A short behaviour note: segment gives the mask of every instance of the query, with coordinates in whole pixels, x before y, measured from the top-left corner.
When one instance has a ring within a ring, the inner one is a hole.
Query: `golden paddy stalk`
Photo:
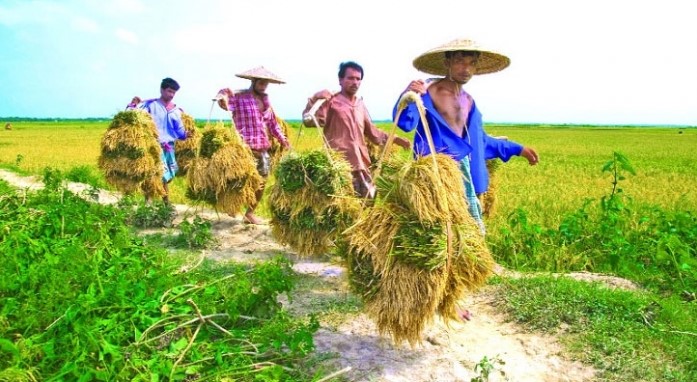
[[[207,203],[217,210],[233,215],[237,214],[246,206],[253,205],[256,201],[255,194],[262,184],[262,180],[256,169],[256,163],[250,148],[243,141],[237,132],[224,127],[221,122],[214,125],[208,125],[202,133],[198,155],[191,163],[187,176],[187,195],[190,199]]]
[[[438,313],[446,320],[457,318],[456,305],[465,293],[483,285],[490,274],[494,263],[477,225],[469,214],[465,200],[463,178],[457,163],[448,156],[436,154],[436,156],[406,160],[402,158],[387,159],[378,180],[378,197],[375,206],[364,211],[354,225],[345,231],[348,244],[347,255],[350,283],[354,291],[363,297],[369,315],[376,323],[379,333],[390,336],[395,343],[406,341],[413,346],[421,341],[422,332]]]
[[[131,194],[141,189],[147,198],[160,197],[164,195],[164,189],[162,184],[163,170],[161,162],[161,148],[157,139],[157,131],[153,120],[147,112],[140,110],[126,110],[116,114],[103,136],[101,142],[101,154],[98,160],[98,166],[103,172],[107,182],[125,194]]]
[[[342,231],[351,224],[361,209],[360,201],[354,196],[351,178],[351,165],[339,154],[330,150],[312,150],[302,154],[290,153],[283,157],[275,171],[275,182],[272,187],[268,201],[272,217],[271,222],[272,236],[280,243],[289,246],[301,256],[307,256],[327,254],[335,247]]]
[[[175,142],[175,156],[180,169],[177,173],[177,176],[184,176],[186,175],[191,164],[196,157],[200,143],[200,139],[201,135],[196,126],[195,119],[190,115],[182,112],[182,119],[187,136],[187,139],[183,140],[179,140]]]

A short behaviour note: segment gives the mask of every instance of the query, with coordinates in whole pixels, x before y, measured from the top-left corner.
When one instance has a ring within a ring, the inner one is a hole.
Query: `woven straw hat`
[[[445,52],[454,51],[475,51],[480,52],[477,66],[476,75],[496,72],[505,69],[510,63],[510,59],[504,55],[489,49],[483,47],[474,41],[467,39],[457,39],[427,51],[414,59],[413,64],[416,69],[423,72],[435,75],[446,76],[448,73],[444,63],[445,57]]]
[[[262,66],[260,66],[255,68],[248,70],[242,73],[236,74],[236,76],[242,78],[251,80],[256,79],[263,79],[267,80],[271,83],[282,84],[286,84],[282,79],[271,72]]]

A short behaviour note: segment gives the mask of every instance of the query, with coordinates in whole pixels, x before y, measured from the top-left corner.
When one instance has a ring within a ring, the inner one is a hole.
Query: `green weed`
[[[100,174],[92,167],[84,165],[79,165],[81,166],[76,166],[68,170],[65,174],[65,178],[70,181],[82,183],[89,185],[95,188],[100,188],[104,189],[108,187],[102,175]]]
[[[173,241],[173,245],[180,247],[184,246],[191,249],[201,249],[208,248],[216,244],[216,240],[211,229],[211,222],[198,216],[195,216],[192,221],[186,220],[182,221],[178,226],[180,232]]]
[[[159,201],[154,201],[150,203],[142,201],[137,201],[132,197],[126,197],[122,198],[117,205],[126,212],[126,223],[138,228],[154,228],[171,227],[176,214],[174,207],[170,204]]]
[[[475,365],[474,370],[478,375],[470,380],[472,382],[488,382],[491,376],[498,372],[498,374],[506,380],[507,380],[506,375],[504,371],[499,368],[506,364],[498,355],[490,359],[489,357],[485,356]]]
[[[532,221],[525,210],[518,209],[508,217],[509,225],[488,238],[490,245],[498,260],[507,266],[522,270],[538,270],[559,272],[581,270],[614,274],[633,280],[658,291],[668,291],[679,294],[685,292],[689,294],[697,292],[697,216],[687,211],[666,211],[658,207],[639,204],[622,190],[621,182],[626,180],[626,175],[635,173],[628,159],[620,153],[614,153],[612,159],[603,166],[602,172],[610,174],[611,192],[596,201],[587,198],[580,209],[562,217],[558,227],[547,227]]]
[[[310,379],[301,368],[292,368],[313,349],[312,336],[319,324],[312,317],[297,320],[285,314],[277,301],[278,295],[290,293],[294,285],[293,272],[288,261],[280,258],[250,268],[233,264],[223,265],[206,261],[195,267],[185,267],[165,250],[148,246],[133,234],[127,223],[130,210],[89,203],[63,188],[59,171],[49,170],[44,175],[45,189],[20,196],[0,184],[0,254],[0,349],[0,378],[20,380],[137,380],[219,380],[223,378],[240,381],[304,381]]]

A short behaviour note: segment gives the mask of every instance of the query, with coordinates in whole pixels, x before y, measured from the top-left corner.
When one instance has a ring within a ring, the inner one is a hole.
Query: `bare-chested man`
[[[459,164],[464,177],[465,193],[471,215],[479,225],[481,232],[485,235],[485,228],[477,195],[487,191],[489,182],[486,160],[496,158],[506,161],[516,155],[525,157],[531,165],[538,164],[539,158],[535,150],[505,139],[498,139],[487,135],[483,128],[482,117],[472,97],[462,87],[475,75],[490,73],[502,70],[508,66],[511,61],[506,56],[482,47],[472,40],[455,40],[430,50],[417,57],[413,63],[417,70],[442,77],[426,81],[418,80],[412,81],[404,92],[413,91],[420,94],[426,110],[426,118],[433,139],[436,152],[450,155]],[[423,156],[431,153],[427,142],[423,124],[416,105],[411,103],[401,114],[397,124],[404,131],[416,130],[414,141],[414,155]],[[471,315],[468,309],[459,309],[458,314],[464,320],[469,320]],[[398,102],[394,107],[393,118],[398,110]]]
[[[413,91],[421,95],[426,111],[426,118],[433,137],[436,152],[448,154],[459,163],[464,176],[470,181],[465,182],[466,196],[470,209],[470,213],[480,226],[484,235],[485,231],[477,195],[487,191],[489,182],[486,160],[496,158],[506,161],[516,155],[525,157],[531,165],[538,164],[539,158],[535,150],[505,139],[498,139],[487,135],[483,128],[482,117],[471,95],[464,91],[463,86],[476,74],[484,74],[501,70],[509,65],[509,59],[502,55],[482,48],[470,40],[456,40],[427,52],[414,59],[414,65],[418,70],[445,77],[428,80],[413,80],[404,91]],[[417,130],[414,142],[415,154],[421,156],[430,154],[430,150],[426,141],[424,129],[415,104],[411,104],[403,111],[397,124],[404,131]],[[398,110],[395,104],[394,114]]]

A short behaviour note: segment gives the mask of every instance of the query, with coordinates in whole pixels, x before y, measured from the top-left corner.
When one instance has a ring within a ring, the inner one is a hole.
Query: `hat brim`
[[[434,75],[443,76],[448,76],[448,70],[445,65],[445,52],[464,51],[475,51],[480,53],[475,74],[476,75],[492,73],[500,71],[504,69],[510,65],[510,60],[507,56],[489,49],[482,48],[475,43],[469,40],[456,40],[447,44],[430,50],[422,54],[413,60],[413,65],[417,70]]]
[[[266,76],[260,75],[240,74],[236,74],[237,77],[250,80],[259,79],[267,80],[269,83],[280,84],[285,84],[285,81],[281,80],[277,78],[273,78]]]

